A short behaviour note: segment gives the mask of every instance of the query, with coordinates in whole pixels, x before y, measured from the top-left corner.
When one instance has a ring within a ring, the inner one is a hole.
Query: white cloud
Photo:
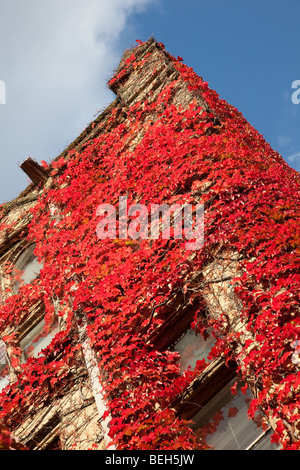
[[[117,41],[135,12],[142,11],[150,4],[150,0],[43,0],[0,0],[0,79],[6,83],[6,104],[0,106],[0,160],[2,168],[0,175],[0,202],[9,199],[20,192],[28,182],[16,165],[30,155],[39,160],[51,160],[89,123],[99,108],[103,108],[113,99],[113,95],[106,87],[106,83],[113,70],[118,64],[122,51]]]
[[[299,158],[300,158],[300,152],[296,152],[298,153],[295,153],[289,156],[287,156],[287,160],[290,162],[294,162],[295,161]]]

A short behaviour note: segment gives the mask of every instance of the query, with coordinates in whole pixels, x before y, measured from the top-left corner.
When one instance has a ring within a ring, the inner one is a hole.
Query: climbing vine
[[[246,326],[244,332],[223,332],[221,319],[211,318],[208,322],[218,340],[210,356],[223,355],[225,360],[236,358],[239,373],[250,387],[257,391],[250,408],[250,418],[258,410],[277,422],[273,439],[287,449],[300,449],[300,418],[299,409],[300,373],[297,361],[291,360],[296,350],[295,341],[300,340],[299,296],[299,219],[300,177],[244,118],[239,111],[223,100],[179,58],[170,57],[159,44],[178,77],[163,88],[153,101],[150,97],[125,109],[121,105],[113,109],[108,119],[100,125],[100,132],[80,149],[76,148],[46,167],[54,182],[42,195],[32,211],[28,239],[36,244],[36,254],[44,266],[39,279],[21,288],[0,307],[0,331],[12,324],[16,326],[26,319],[33,302],[43,301],[46,325],[50,326],[55,317],[54,300],[59,299],[59,316],[66,325],[53,340],[45,355],[19,365],[20,353],[12,335],[3,339],[13,347],[12,365],[17,367],[17,381],[1,394],[0,420],[10,428],[22,422],[22,416],[60,393],[73,378],[80,356],[76,325],[86,318],[88,335],[99,360],[99,373],[110,417],[110,439],[117,449],[206,449],[205,435],[200,438],[191,429],[188,422],[177,417],[172,405],[175,399],[206,367],[205,361],[199,361],[195,369],[180,373],[178,354],[169,350],[157,350],[149,340],[150,334],[167,320],[174,298],[189,291],[190,280],[206,266],[223,250],[236,250],[240,255],[239,274],[232,282],[235,294],[241,302],[240,318]],[[184,240],[144,239],[98,239],[96,235],[98,204],[117,204],[121,195],[126,195],[129,203],[205,204],[205,243],[202,249],[194,252],[186,250]],[[143,66],[151,54],[138,58],[134,48],[121,72],[112,79],[110,85],[126,80],[131,71]],[[181,297],[195,309],[193,327],[201,329],[203,304],[195,293]],[[175,104],[174,97],[184,82],[194,99],[188,107]],[[149,319],[154,308],[160,305],[154,313],[150,326]]]

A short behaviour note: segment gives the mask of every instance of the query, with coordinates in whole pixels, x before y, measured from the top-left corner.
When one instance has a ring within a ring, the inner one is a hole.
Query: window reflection
[[[42,265],[38,262],[37,258],[34,257],[32,260],[27,263],[23,269],[23,272],[21,278],[24,285],[29,283],[33,281],[39,274],[42,267]]]
[[[197,361],[203,359],[207,360],[207,357],[212,348],[214,344],[215,340],[212,335],[208,335],[208,339],[204,339],[202,335],[196,334],[194,330],[190,327],[182,337],[176,344],[173,349],[180,354],[180,364],[181,374],[185,370],[190,366],[194,369]]]
[[[19,258],[15,266],[14,275],[15,285],[14,290],[17,291],[20,286],[28,284],[37,278],[43,266],[38,260],[34,253],[35,246],[32,246],[26,250]]]
[[[22,358],[23,362],[27,361],[29,357],[38,357],[39,353],[49,345],[57,332],[58,332],[58,327],[56,323],[51,327],[46,329],[44,320],[42,320],[30,331],[20,343],[20,347],[22,351]]]
[[[271,443],[270,436],[271,432],[262,428],[260,416],[257,416],[256,422],[249,419],[247,415],[248,408],[252,398],[251,392],[247,391],[246,395],[240,391],[241,384],[240,383],[237,395],[232,396],[231,392],[231,388],[236,380],[234,379],[217,394],[194,416],[193,421],[195,423],[193,427],[197,434],[205,438],[208,445],[212,446],[216,450],[243,450],[258,449],[274,450],[279,448],[275,444]]]
[[[0,393],[9,383],[9,365],[6,347],[5,343],[1,340],[0,341]]]

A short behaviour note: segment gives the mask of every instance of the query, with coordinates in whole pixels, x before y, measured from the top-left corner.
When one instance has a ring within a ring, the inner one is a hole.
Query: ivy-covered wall
[[[111,107],[92,123],[87,134],[50,165],[43,163],[50,175],[49,181],[31,210],[29,233],[20,234],[36,244],[36,253],[43,266],[39,279],[23,287],[0,307],[0,327],[2,332],[12,325],[16,327],[25,320],[32,302],[43,301],[46,324],[50,325],[57,314],[56,303],[63,328],[50,345],[46,355],[18,366],[18,346],[14,350],[13,366],[17,367],[17,381],[0,396],[0,420],[11,429],[18,425],[36,402],[42,405],[61,395],[76,375],[75,371],[81,359],[77,325],[87,320],[87,332],[99,362],[99,374],[110,419],[110,439],[117,449],[206,449],[205,436],[195,434],[185,420],[177,416],[171,404],[206,367],[205,361],[199,361],[195,369],[180,373],[177,353],[155,347],[149,338],[165,324],[174,309],[193,309],[192,326],[201,331],[211,327],[217,340],[210,357],[224,356],[224,361],[236,360],[238,371],[255,395],[249,411],[252,417],[258,408],[275,426],[273,439],[287,449],[300,449],[300,418],[299,409],[300,371],[295,356],[295,341],[300,340],[299,297],[299,217],[300,177],[244,118],[239,111],[224,101],[179,58],[172,57],[153,39],[126,52],[119,67],[109,84],[118,97]],[[205,243],[201,250],[186,250],[185,240],[159,239],[98,239],[96,230],[99,219],[96,213],[99,203],[117,206],[120,196],[126,196],[129,204],[204,204],[205,222]],[[230,280],[231,289],[240,306],[237,312],[220,311],[207,317],[203,294],[210,282],[200,276],[218,260],[229,256],[238,253],[235,274]],[[15,225],[14,221],[2,228],[8,235]],[[7,335],[3,339],[12,345],[14,336]],[[238,320],[244,325],[241,329],[234,328]]]

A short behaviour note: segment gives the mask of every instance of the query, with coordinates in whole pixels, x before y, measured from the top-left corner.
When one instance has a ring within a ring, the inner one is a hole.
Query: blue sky
[[[152,34],[165,45],[170,54],[182,56],[186,64],[190,66],[218,92],[220,96],[239,109],[248,120],[285,159],[295,169],[300,170],[300,105],[293,104],[291,98],[293,91],[291,87],[294,80],[300,80],[300,30],[299,26],[300,14],[300,0],[266,0],[262,1],[226,0],[205,1],[189,0],[159,1],[159,7],[150,9],[146,15],[142,15],[142,21],[138,29],[142,40]]]
[[[300,171],[300,105],[292,104],[292,82],[300,79],[299,38],[300,0],[267,0],[262,1],[224,0],[205,1],[201,0],[67,0],[0,0],[0,80],[6,84],[5,104],[0,104],[0,203],[10,200],[26,187],[28,179],[17,166],[29,155],[38,160],[51,161],[84,129],[98,111],[106,107],[115,97],[105,84],[117,66],[124,50],[135,44],[136,39],[146,40],[151,36],[164,43],[170,54],[178,55],[202,77],[225,99],[240,110],[247,119],[284,158],[295,170]]]

